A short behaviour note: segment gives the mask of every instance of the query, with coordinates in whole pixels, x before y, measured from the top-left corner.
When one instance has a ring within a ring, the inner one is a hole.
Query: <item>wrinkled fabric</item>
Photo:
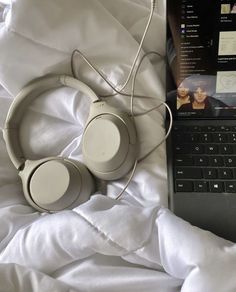
[[[1,131],[0,138],[0,291],[118,291],[206,292],[236,291],[236,283],[234,272],[236,268],[236,253],[234,244],[193,226],[172,214],[168,209],[166,155],[164,143],[148,157],[138,164],[134,177],[119,202],[114,199],[125,185],[130,174],[117,181],[106,183],[97,181],[97,190],[90,200],[72,210],[67,210],[54,214],[42,214],[36,211],[27,204],[22,193],[21,182],[8,156]],[[0,109],[0,127],[2,131],[8,109],[14,97],[26,83],[37,77],[49,74],[71,74],[70,59],[72,51],[77,48],[85,54],[107,77],[118,88],[124,83],[137,50],[149,13],[150,2],[138,0],[86,0],[53,0],[49,1],[15,0],[0,0]],[[50,156],[63,156],[82,161],[80,141],[90,104],[89,98],[70,88],[60,88],[41,95],[30,107],[25,114],[20,130],[20,137],[26,158],[35,159]],[[135,92],[155,98],[135,98],[134,112],[139,113],[159,104],[158,99],[164,100],[165,84],[165,1],[158,1],[152,24],[143,47],[143,52],[156,51],[162,56],[150,58],[143,63],[136,84]],[[147,115],[135,118],[139,142],[139,157],[142,157],[164,138],[164,111],[160,109]],[[91,87],[98,95],[112,93],[111,88],[76,55],[76,71],[80,79]],[[118,95],[106,99],[108,103],[118,108],[129,110],[129,97]],[[130,92],[130,84],[126,87],[126,92]]]

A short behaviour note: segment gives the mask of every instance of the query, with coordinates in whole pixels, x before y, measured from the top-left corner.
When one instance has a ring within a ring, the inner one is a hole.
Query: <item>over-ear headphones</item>
[[[92,174],[99,179],[110,180],[118,179],[127,174],[134,164],[137,157],[137,136],[134,122],[132,117],[127,113],[110,106],[105,102],[100,100],[96,95],[87,85],[76,79],[65,75],[57,75],[40,78],[32,82],[24,88],[21,91],[15,98],[10,107],[6,120],[4,130],[4,138],[6,143],[7,151],[12,162],[18,171],[23,185],[23,190],[26,200],[36,209],[43,212],[55,212],[69,208],[70,209],[86,201],[95,190]],[[82,153],[85,164],[71,159],[59,157],[50,157],[37,160],[30,160],[24,157],[19,137],[19,126],[22,118],[29,104],[44,92],[63,86],[68,86],[80,91],[89,97],[92,101],[89,116],[82,135]]]

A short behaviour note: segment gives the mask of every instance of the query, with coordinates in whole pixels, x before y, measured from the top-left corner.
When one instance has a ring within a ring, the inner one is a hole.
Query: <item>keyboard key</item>
[[[203,132],[215,132],[217,129],[217,127],[215,126],[203,126],[202,129]]]
[[[181,145],[177,144],[179,145],[175,145],[174,148],[174,152],[178,154],[190,154],[191,149],[190,149],[189,145],[183,144]]]
[[[184,156],[177,156],[175,159],[175,165],[180,166],[189,166],[193,165],[193,160],[191,156],[186,156],[182,155]]]
[[[189,134],[188,138],[187,136],[186,139],[187,137],[187,142],[191,142],[189,143],[193,142],[192,143],[196,142],[200,142],[200,134],[196,133],[192,134]]]
[[[231,169],[233,173],[233,178],[236,179],[236,168],[231,168]]]
[[[208,157],[206,156],[196,156],[192,157],[194,158],[194,164],[197,166],[207,166],[208,164]]]
[[[233,152],[233,147],[230,145],[226,145],[228,144],[224,145],[219,145],[220,150],[220,154],[232,154]]]
[[[208,190],[208,182],[204,181],[195,181],[194,184],[194,191],[197,192],[207,192]]]
[[[236,143],[236,134],[234,133],[228,133],[228,139],[229,143]]]
[[[217,130],[220,132],[230,132],[232,130],[230,126],[220,126],[216,128],[218,129]]]
[[[192,132],[201,132],[201,127],[199,126],[193,125],[195,126],[188,126],[188,130]]]
[[[193,168],[188,167],[184,168],[176,168],[175,171],[175,177],[178,179],[198,179],[202,178],[202,172],[200,168]]]
[[[206,168],[204,169],[203,170],[203,174],[204,178],[209,179],[216,179],[217,177],[217,169],[211,168]]]
[[[212,156],[214,157],[209,157],[209,165],[212,166],[216,166],[214,167],[219,166],[224,166],[224,161],[222,156]]]
[[[228,168],[219,168],[218,171],[218,177],[221,179],[231,179],[233,178],[233,174],[231,169],[230,168],[226,169]]]
[[[210,191],[212,192],[219,193],[224,192],[224,185],[222,181],[213,181],[209,182]]]
[[[184,140],[182,140],[182,135],[178,132],[177,132],[173,134],[172,137],[173,141],[176,143],[180,143]]]
[[[213,141],[216,143],[222,143],[227,142],[227,135],[223,133],[215,133],[211,134],[213,135]]]
[[[174,140],[175,144],[179,144],[182,145],[184,140],[185,144],[187,142],[189,138],[189,134],[188,134],[181,132],[175,132],[173,135],[173,142]]]
[[[191,153],[194,154],[203,154],[204,152],[204,146],[200,144],[196,144],[198,145],[191,145]]]
[[[180,125],[182,126],[174,125],[172,129],[172,130],[176,132],[181,131],[181,132],[185,130],[186,128],[187,127]]]
[[[205,143],[209,143],[213,142],[213,137],[211,133],[201,133],[200,138],[199,136],[199,141]]]
[[[219,152],[218,145],[214,144],[210,144],[212,145],[206,145],[205,148],[206,154],[210,154],[210,155],[214,154],[218,154]]]
[[[227,156],[223,159],[225,160],[225,165],[231,167],[235,167],[236,165],[236,156]]]
[[[193,183],[190,181],[178,181],[177,179],[176,184],[176,192],[192,192],[193,190]]]
[[[232,181],[228,182],[225,182],[225,191],[228,193],[236,193],[236,181]]]

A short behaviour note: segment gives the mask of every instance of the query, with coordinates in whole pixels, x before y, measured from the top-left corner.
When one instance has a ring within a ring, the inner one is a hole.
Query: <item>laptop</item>
[[[167,149],[170,207],[176,214],[194,225],[236,242],[236,4],[231,0],[216,0],[212,3],[196,0],[167,0],[167,54],[168,58],[167,73],[167,88],[166,99],[172,111],[174,119],[172,132],[167,142]]]

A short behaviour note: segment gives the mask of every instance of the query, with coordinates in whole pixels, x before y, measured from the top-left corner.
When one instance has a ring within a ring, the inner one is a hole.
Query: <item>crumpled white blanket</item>
[[[0,291],[138,291],[227,292],[236,290],[236,282],[234,274],[236,267],[236,249],[234,244],[193,226],[172,214],[167,208],[166,156],[164,144],[138,165],[135,175],[124,195],[120,201],[113,200],[127,181],[128,176],[118,181],[99,185],[97,191],[88,202],[74,209],[51,215],[38,213],[27,205],[22,193],[20,180],[7,155],[1,132],[0,140]],[[116,85],[122,85],[129,70],[149,14],[149,0],[142,0],[85,0],[40,0],[12,0],[9,6],[7,0],[0,0],[0,85],[0,127],[3,128],[5,117],[13,97],[26,83],[36,77],[51,73],[62,73],[71,74],[70,57],[72,50],[78,47]],[[27,157],[32,158],[61,155],[81,160],[80,139],[90,102],[87,97],[69,88],[62,88],[42,95],[28,110],[21,127],[21,140]],[[164,101],[164,58],[159,57],[144,63],[138,77],[136,92],[162,98]],[[164,137],[163,118],[161,112],[154,112],[148,115],[135,118],[140,142],[140,157],[155,146]],[[152,25],[144,45],[144,51],[154,50],[165,56],[165,4],[164,0],[158,2]],[[77,57],[76,61],[78,73],[81,79],[94,89],[98,94],[111,92],[108,86]],[[135,99],[135,112],[141,112],[155,105],[158,101],[154,99]],[[129,110],[129,98],[120,96],[107,99],[110,103],[120,108]]]

